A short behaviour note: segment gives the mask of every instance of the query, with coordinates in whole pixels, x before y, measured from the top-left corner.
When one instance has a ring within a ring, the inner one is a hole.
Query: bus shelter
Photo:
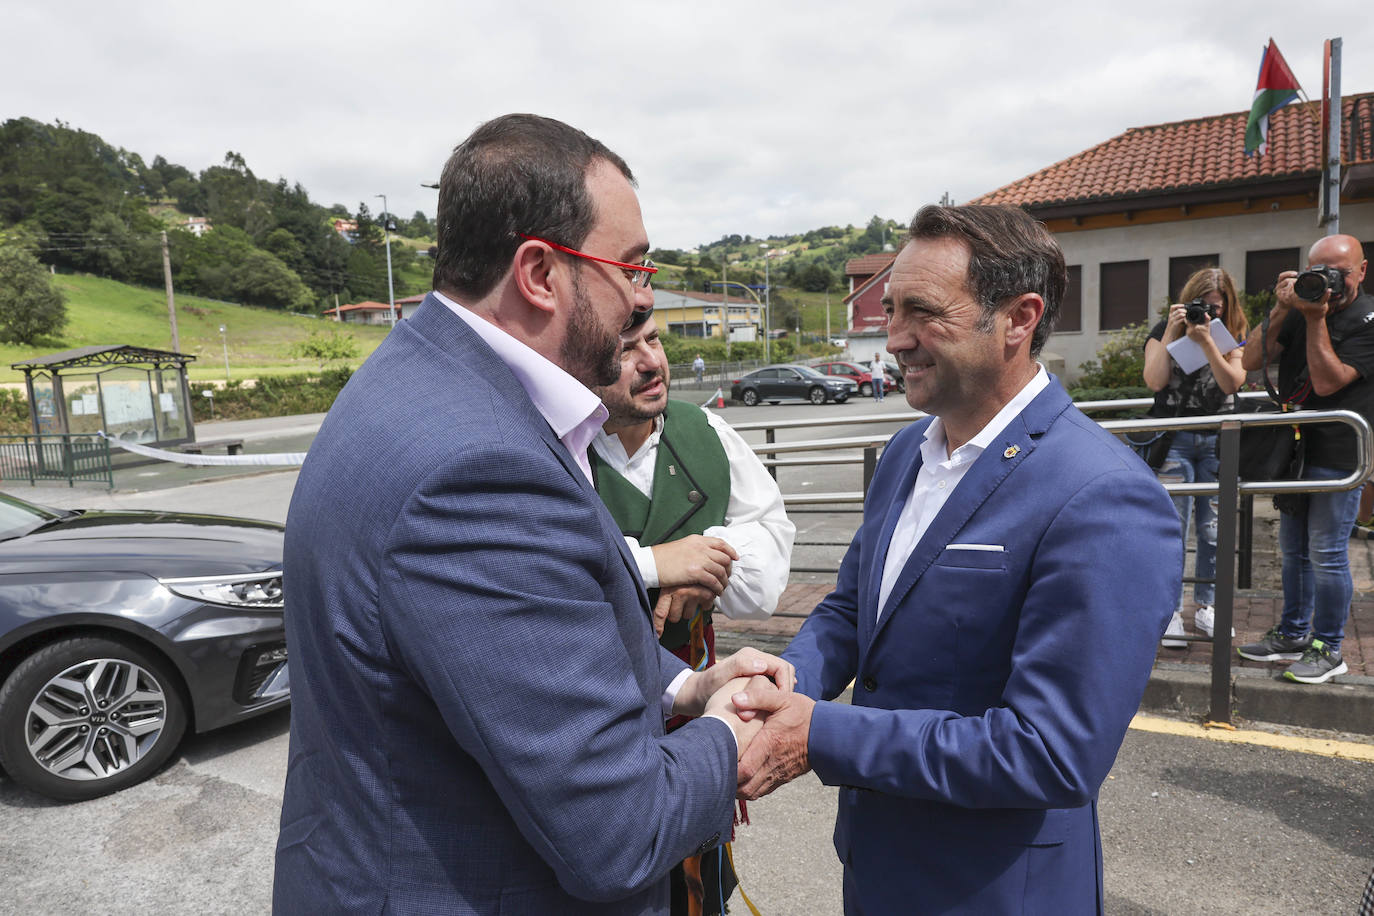
[[[196,356],[127,345],[86,346],[13,364],[11,367],[23,371],[35,435],[87,435],[102,431],[110,437],[142,444],[164,445],[191,442],[195,439],[186,366]]]

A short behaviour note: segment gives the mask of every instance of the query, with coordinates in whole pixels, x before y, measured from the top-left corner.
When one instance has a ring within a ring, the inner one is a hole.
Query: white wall
[[[1239,288],[1245,284],[1246,251],[1299,247],[1304,265],[1308,247],[1327,233],[1315,225],[1316,209],[1258,212],[1245,215],[1060,233],[1056,235],[1068,265],[1082,266],[1082,332],[1056,332],[1046,344],[1046,353],[1063,357],[1066,377],[1077,377],[1080,364],[1094,357],[1111,333],[1098,331],[1100,307],[1100,263],[1149,259],[1149,314],[1139,318],[1154,318],[1168,295],[1169,258],[1202,254],[1219,253],[1221,267],[1231,274]],[[1363,240],[1374,239],[1374,203],[1344,204],[1341,213],[1341,231]],[[1374,279],[1366,280],[1366,289],[1374,288]]]

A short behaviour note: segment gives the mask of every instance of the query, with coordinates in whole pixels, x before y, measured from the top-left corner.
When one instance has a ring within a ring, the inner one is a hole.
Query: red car
[[[827,375],[847,378],[857,383],[859,387],[858,391],[861,396],[873,396],[872,376],[870,372],[856,363],[845,361],[833,361],[814,365],[813,368],[822,373]]]

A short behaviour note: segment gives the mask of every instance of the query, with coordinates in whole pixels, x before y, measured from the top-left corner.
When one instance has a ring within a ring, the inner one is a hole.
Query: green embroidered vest
[[[642,546],[652,546],[696,534],[724,523],[730,492],[730,466],[722,444],[703,411],[692,404],[669,399],[655,464],[652,501],[589,448],[588,454],[597,491],[624,534],[636,538]],[[669,650],[687,644],[690,632],[688,619],[666,624],[660,643]],[[657,601],[658,588],[648,590],[651,607]],[[704,622],[711,622],[708,611]]]

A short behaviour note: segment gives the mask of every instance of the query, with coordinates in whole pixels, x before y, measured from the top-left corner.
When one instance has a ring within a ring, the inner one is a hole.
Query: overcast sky
[[[479,2],[239,2],[21,3],[6,5],[6,78],[0,86],[0,116],[64,121],[151,160],[158,154],[198,172],[238,150],[258,177],[302,183],[317,203],[380,208],[379,192],[400,215],[435,211],[436,192],[428,189],[452,147],[482,121],[509,111],[530,111],[567,120],[622,154],[635,172],[652,244],[688,248],[732,232],[757,236],[865,222],[875,214],[900,220],[947,192],[958,202],[994,189],[1133,127],[1249,108],[1262,48],[1272,34],[1310,98],[1320,97],[1322,40],[1344,38],[1343,91],[1374,91],[1374,17],[1358,2],[1150,2],[1116,15],[1107,3],[732,2],[618,3],[591,0]]]

